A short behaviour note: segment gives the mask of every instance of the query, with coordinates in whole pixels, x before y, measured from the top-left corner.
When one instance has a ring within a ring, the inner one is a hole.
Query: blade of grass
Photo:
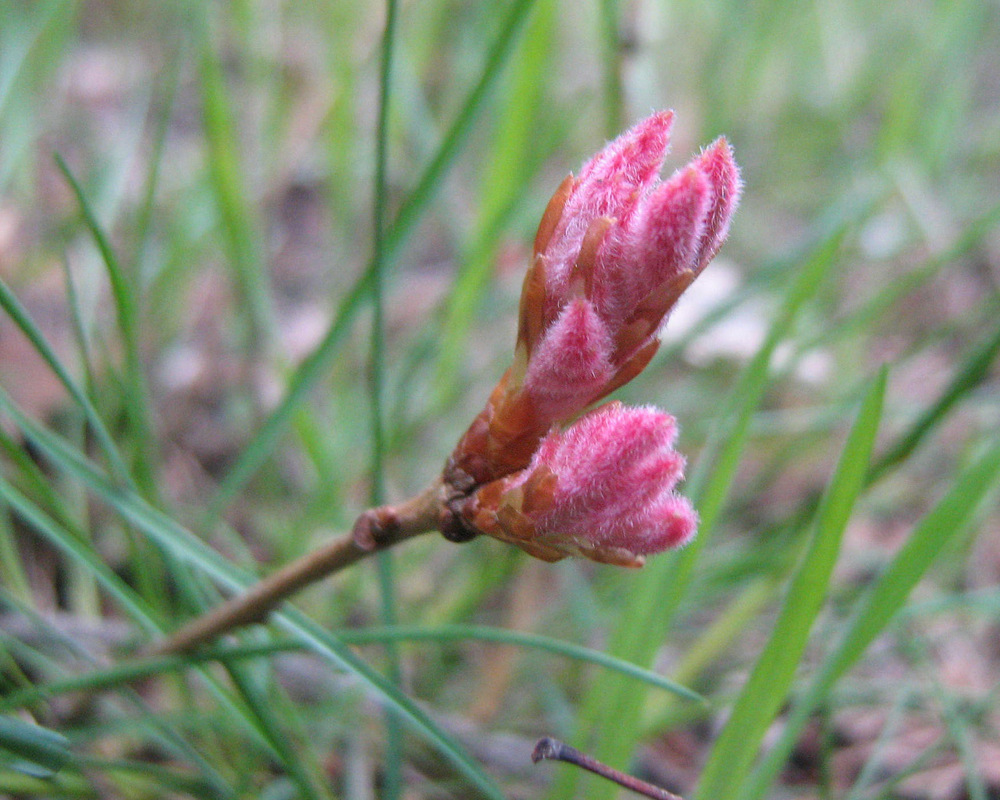
[[[275,325],[267,271],[261,255],[264,251],[248,190],[244,182],[245,169],[239,158],[240,145],[234,120],[235,112],[229,96],[222,65],[213,45],[214,16],[219,10],[210,5],[204,7],[201,23],[198,60],[202,107],[202,119],[208,151],[209,182],[220,216],[229,265],[233,271],[235,284],[247,304],[249,326],[247,343],[250,349],[267,352],[273,340]]]
[[[384,285],[386,268],[384,247],[388,194],[386,178],[388,143],[388,123],[392,91],[392,69],[396,37],[398,8],[395,0],[386,0],[386,18],[381,51],[379,103],[376,136],[373,203],[372,316],[369,375],[369,394],[371,437],[371,486],[369,501],[371,507],[379,507],[386,501],[384,468],[386,453],[386,438],[384,413],[385,357]],[[398,800],[403,794],[403,734],[399,719],[387,709],[385,716],[386,744],[382,790],[387,800]],[[376,554],[382,623],[391,626],[397,622],[394,558],[388,551]],[[388,679],[397,687],[402,686],[402,673],[398,651],[394,645],[389,644],[385,647]]]
[[[942,422],[957,403],[964,398],[989,375],[990,368],[1000,352],[1000,326],[993,336],[974,349],[959,366],[951,380],[935,401],[922,412],[914,421],[873,464],[868,479],[868,483],[875,483],[895,466],[905,461],[926,438]]]
[[[704,704],[705,700],[701,695],[669,678],[593,649],[545,636],[482,626],[453,624],[434,626],[401,626],[338,631],[337,636],[345,644],[354,646],[392,641],[399,642],[430,642],[439,643],[477,641],[516,646],[554,654],[615,671],[689,701]],[[215,646],[182,656],[161,657],[124,662],[85,674],[19,690],[0,698],[0,713],[32,705],[41,700],[72,692],[106,690],[138,680],[171,671],[187,670],[197,665],[215,661],[225,662],[257,658],[287,652],[302,651],[305,647],[299,640],[274,640],[258,644]]]
[[[863,301],[856,311],[838,321],[833,331],[824,329],[803,341],[803,349],[810,349],[827,341],[846,338],[853,334],[864,334],[874,328],[880,319],[887,315],[891,307],[927,283],[944,268],[952,268],[962,258],[966,256],[992,232],[1000,221],[1000,203],[995,203],[982,214],[964,227],[950,246],[934,254],[912,269],[898,277]]]
[[[151,745],[161,747],[171,757],[178,757],[193,766],[201,775],[203,780],[212,787],[214,797],[235,799],[236,794],[224,779],[176,727],[176,722],[150,709],[135,691],[124,686],[118,697],[138,713],[138,717],[128,719],[130,734],[141,733]],[[80,644],[72,634],[56,628],[34,610],[27,607],[17,607],[44,635],[44,639],[80,661],[94,665],[94,658]],[[41,675],[61,675],[65,671],[64,667],[19,640],[0,635],[0,642],[17,655],[18,660],[31,665],[35,673]],[[114,719],[109,717],[97,727],[98,732],[111,730],[115,725]],[[75,749],[72,753],[75,765],[81,755]],[[46,699],[43,691],[37,699]],[[186,713],[193,713],[190,708]]]
[[[605,115],[605,136],[609,139],[614,139],[624,126],[624,92],[621,71],[622,43],[619,28],[619,9],[617,0],[599,0],[599,35],[601,54],[601,82]]]
[[[298,742],[290,736],[288,729],[290,720],[297,717],[286,704],[282,709],[284,713],[279,717],[275,705],[277,687],[266,688],[256,681],[246,665],[228,662],[226,669],[239,695],[292,782],[298,789],[301,797],[316,800],[331,797],[316,769],[316,761],[299,737]],[[303,761],[313,768],[311,775]]]
[[[48,777],[60,771],[72,758],[69,748],[69,741],[59,733],[12,717],[0,716],[0,748],[24,760],[21,764],[15,764],[15,769],[35,777]]]
[[[65,555],[70,563],[85,569],[136,623],[153,635],[162,635],[164,628],[156,612],[111,570],[83,537],[65,530],[0,477],[0,495],[31,527]],[[268,735],[270,731],[258,718],[254,727],[266,747],[273,747],[274,743]],[[234,707],[225,699],[224,692],[210,679],[211,689],[231,713]],[[52,696],[46,684],[37,689],[36,700]],[[281,749],[275,748],[275,757],[281,759]],[[238,718],[243,716],[242,712],[236,712]]]
[[[40,535],[73,563],[83,565],[103,589],[130,618],[150,634],[156,635],[163,630],[162,622],[153,611],[104,561],[88,541],[78,534],[71,533],[46,514],[41,509],[13,487],[0,474],[0,498]]]
[[[156,454],[151,450],[154,439],[150,430],[146,383],[139,350],[138,313],[138,299],[140,295],[137,282],[130,278],[120,263],[82,188],[62,156],[56,153],[55,160],[58,168],[70,187],[78,204],[84,224],[94,241],[106,269],[114,303],[119,336],[124,352],[124,384],[126,388],[124,403],[134,445],[133,467],[136,481],[147,493],[155,490],[153,460]]]
[[[793,706],[779,738],[746,783],[740,800],[758,800],[763,797],[791,752],[798,737],[810,716],[840,677],[856,663],[867,648],[886,628],[900,610],[911,591],[949,541],[965,532],[979,507],[1000,481],[1000,443],[995,443],[956,478],[950,490],[921,521],[862,601],[845,634],[823,663],[807,689]]]
[[[160,185],[160,178],[168,134],[173,117],[173,109],[180,80],[180,66],[185,54],[185,44],[176,42],[162,72],[161,82],[154,90],[151,111],[152,143],[143,188],[142,201],[139,207],[135,229],[137,237],[134,247],[133,262],[141,274],[150,243],[157,191]],[[145,299],[148,308],[149,302],[148,295]]]
[[[770,638],[734,706],[724,729],[714,744],[700,777],[696,797],[721,800],[735,796],[760,746],[767,728],[785,701],[817,615],[821,609],[839,552],[841,540],[864,482],[880,421],[887,376],[883,369],[863,400],[854,425],[816,516],[815,531],[803,559],[794,576]]]
[[[45,779],[0,770],[0,792],[4,797],[71,798],[82,800],[101,800],[101,794],[80,776],[76,774],[70,775],[62,774]]]
[[[214,800],[218,795],[218,788],[208,781],[151,762],[117,758],[100,758],[83,755],[74,755],[74,767],[85,774],[99,771],[111,775],[141,779],[130,781],[127,785],[128,796],[135,797],[163,796],[164,790],[186,797],[204,798],[204,800]]]
[[[930,655],[928,642],[922,637],[914,636],[905,638],[904,649],[914,654],[931,687],[930,695],[934,700],[953,746],[964,769],[964,779],[966,795],[970,800],[987,800],[990,796],[979,768],[977,756],[970,734],[970,728],[980,727],[977,720],[978,712],[969,708],[968,697],[944,685],[938,670],[938,665]]]
[[[45,127],[37,98],[58,71],[75,29],[76,13],[61,0],[5,5],[0,35],[0,139],[4,142],[0,154],[0,195],[6,198],[21,168],[38,148],[39,131]]]
[[[20,78],[27,70],[32,52],[42,38],[50,23],[59,17],[56,12],[60,10],[62,5],[58,0],[34,4],[35,17],[30,22],[26,35],[14,36],[14,32],[21,33],[21,26],[5,26],[4,35],[0,41],[4,42],[3,54],[0,58],[0,116],[4,112],[5,106]]]
[[[32,596],[31,585],[24,567],[13,527],[9,508],[5,499],[0,495],[0,584],[7,588],[14,596],[23,602],[28,602]],[[0,472],[0,482],[4,481],[3,476]]]
[[[610,653],[641,666],[650,663],[690,582],[697,556],[708,540],[717,517],[727,497],[748,433],[750,420],[765,391],[774,349],[790,332],[800,309],[816,291],[839,251],[846,230],[841,228],[820,243],[795,278],[763,345],[745,369],[721,413],[712,437],[706,444],[687,489],[700,514],[699,533],[694,542],[678,554],[662,556],[635,577],[628,605],[619,612],[626,624],[615,626],[609,646]],[[644,693],[618,675],[599,676],[586,695],[576,723],[579,740],[596,759],[614,766],[623,765],[636,744],[645,697]],[[556,783],[553,798],[569,800],[577,796],[578,774],[565,770]],[[614,789],[597,786],[590,789],[593,798],[609,797]],[[615,719],[615,725],[600,725],[600,719]]]
[[[291,376],[286,395],[264,422],[221,483],[208,516],[208,524],[216,519],[269,456],[301,402],[324,375],[353,319],[372,288],[374,266],[370,263],[342,300],[333,322],[316,348]],[[489,51],[482,73],[465,100],[430,164],[426,167],[415,188],[403,203],[386,235],[384,243],[384,260],[387,267],[391,265],[422,215],[426,212],[446,173],[456,159],[490,91],[497,81],[502,67],[508,60],[519,31],[535,0],[513,0],[497,38]]]
[[[877,782],[880,775],[885,773],[887,765],[882,762],[884,753],[890,750],[902,728],[907,710],[917,702],[917,693],[911,689],[900,692],[890,711],[868,758],[856,778],[844,800],[861,800],[866,789]]]
[[[110,433],[86,394],[81,390],[24,307],[5,283],[0,279],[0,306],[18,327],[79,407],[92,431],[116,480],[128,486],[134,485],[129,471],[121,457]]]

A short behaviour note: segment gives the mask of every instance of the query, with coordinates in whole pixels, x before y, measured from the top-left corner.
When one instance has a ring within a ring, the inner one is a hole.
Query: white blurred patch
[[[189,345],[180,345],[168,349],[160,361],[157,370],[157,380],[169,392],[183,392],[188,391],[202,380],[208,371],[208,363],[202,351],[196,347]]]
[[[743,362],[749,360],[763,345],[773,318],[773,302],[764,297],[756,296],[744,301],[690,342],[684,350],[684,358],[696,366],[706,366],[718,359],[729,359]],[[684,294],[671,316],[664,332],[664,342],[676,341],[686,336],[704,320],[729,301],[742,284],[739,270],[730,262],[718,257]],[[796,377],[807,384],[825,383],[832,371],[833,359],[826,351],[814,350],[798,358],[795,370]],[[774,365],[778,370],[787,365],[795,353],[790,343],[777,347],[774,358]]]
[[[316,304],[303,304],[294,308],[294,314],[283,320],[279,332],[282,350],[290,360],[297,363],[306,357],[319,345],[331,322],[331,316],[328,310]]]
[[[906,221],[900,212],[896,210],[889,210],[873,216],[861,229],[859,239],[860,247],[867,257],[873,259],[887,259],[898,253],[905,244],[909,233]]]

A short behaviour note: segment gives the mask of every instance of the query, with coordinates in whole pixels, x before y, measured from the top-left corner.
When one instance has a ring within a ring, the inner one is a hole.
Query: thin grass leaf
[[[52,35],[50,28],[66,24],[65,14],[60,14],[64,9],[64,3],[59,0],[50,0],[31,4],[32,18],[28,24],[23,26],[6,25],[0,40],[4,46],[0,52],[0,117],[5,112],[5,108],[22,78],[32,67],[31,58],[42,44],[47,33]]]
[[[75,800],[101,800],[101,794],[80,776],[63,774],[43,779],[21,774],[0,771],[0,793],[5,797],[49,798],[71,798]]]
[[[815,531],[805,555],[793,578],[770,638],[737,700],[725,727],[715,743],[699,779],[697,797],[722,800],[736,795],[760,747],[766,730],[785,701],[817,615],[821,609],[839,552],[841,540],[863,486],[880,421],[887,376],[883,369],[864,399],[855,422],[816,517]]]
[[[371,507],[378,507],[386,501],[385,492],[386,426],[384,414],[385,354],[384,285],[386,268],[384,247],[388,197],[386,176],[388,156],[388,124],[392,90],[393,62],[397,30],[398,7],[395,0],[386,0],[386,17],[381,53],[379,105],[376,138],[373,202],[372,317],[369,374],[369,398],[371,429],[371,485],[369,500]],[[398,800],[403,794],[403,732],[399,719],[390,712],[385,715],[386,745],[382,789],[387,800]],[[391,626],[397,622],[397,605],[393,553],[381,552],[376,555],[382,623]],[[402,670],[397,649],[391,644],[386,647],[388,680],[397,687],[402,686]]]
[[[285,714],[280,717],[276,710],[274,693],[277,687],[268,688],[261,685],[244,665],[237,663],[228,663],[226,669],[241,699],[256,722],[259,729],[294,785],[298,788],[301,797],[316,800],[331,797],[316,769],[316,759],[305,753],[304,741],[293,739],[288,733],[289,722],[295,717],[285,703],[283,710]],[[312,774],[306,769],[306,765],[313,767]]]
[[[698,555],[708,541],[716,519],[729,492],[748,433],[750,420],[765,391],[774,349],[788,335],[802,306],[815,294],[838,253],[845,233],[842,228],[820,243],[796,277],[764,343],[746,368],[719,416],[714,434],[708,441],[686,489],[699,512],[699,536],[680,553],[663,556],[643,569],[630,592],[630,603],[619,612],[629,624],[615,627],[609,647],[611,653],[635,664],[649,664],[660,645],[676,609],[689,584]],[[642,690],[617,676],[600,676],[588,691],[577,720],[578,742],[594,739],[587,749],[595,758],[613,766],[623,765],[636,745],[646,696]],[[576,796],[580,776],[574,771],[564,771],[557,781],[553,798],[571,800]],[[612,796],[613,788],[598,786],[591,790],[594,800]],[[615,726],[601,725],[600,719],[615,719]]]
[[[218,795],[217,787],[201,778],[153,763],[120,758],[99,758],[76,755],[74,761],[74,768],[91,772],[99,771],[108,775],[136,777],[146,779],[129,783],[135,788],[135,796],[148,796],[154,793],[162,794],[165,790],[175,792],[185,797],[205,798],[205,800],[214,800]]]
[[[623,49],[620,32],[618,0],[599,0],[599,24],[598,37],[600,42],[601,62],[601,81],[605,119],[605,136],[612,140],[624,126],[625,120],[624,107],[624,91],[622,75],[622,61]]]
[[[141,627],[154,636],[162,635],[164,627],[159,615],[112,571],[81,535],[68,533],[37,507],[0,477],[0,497],[19,513],[26,522],[54,546],[65,554],[70,563],[81,567],[97,581],[104,589]],[[273,732],[261,723],[255,727],[265,748],[273,748],[274,742]],[[234,709],[216,682],[209,678],[209,686],[231,713]],[[50,693],[46,685],[39,688],[38,699],[50,697]],[[281,760],[281,748],[272,750],[274,757]],[[0,395],[0,408],[10,401]],[[293,772],[299,768],[296,763],[289,771]],[[244,717],[243,712],[238,712],[235,717]]]
[[[964,769],[966,794],[969,800],[989,800],[990,794],[979,765],[970,730],[979,728],[981,724],[967,706],[966,698],[960,696],[956,697],[954,691],[945,687],[937,674],[932,674],[932,695],[941,709],[940,715],[945,725],[954,748]],[[921,659],[927,673],[934,670],[925,642],[915,639],[910,644],[921,649]]]
[[[0,28],[0,141],[4,142],[0,155],[0,196],[9,198],[38,149],[40,132],[50,124],[49,108],[37,100],[59,72],[76,30],[77,14],[64,0],[47,0],[23,4],[6,3],[4,7],[3,24]]]
[[[160,185],[160,178],[164,154],[180,77],[180,66],[185,53],[185,46],[178,44],[171,55],[168,64],[162,72],[162,81],[154,90],[154,100],[150,107],[157,113],[151,123],[153,128],[152,139],[147,173],[144,182],[142,203],[139,208],[135,229],[137,236],[133,258],[133,262],[138,270],[142,270],[145,258],[151,239],[157,191]]]
[[[150,635],[157,635],[164,630],[163,622],[152,608],[114,572],[94,550],[90,542],[67,531],[0,476],[0,498],[40,535],[54,547],[65,555],[70,562],[84,567],[113,601]]]
[[[890,750],[902,728],[907,710],[917,701],[916,691],[902,691],[899,695],[889,713],[870,754],[844,800],[861,800],[864,791],[878,780],[880,773],[884,773],[886,767],[882,762],[883,754]]]
[[[64,257],[61,262],[63,269],[64,285],[66,290],[67,302],[71,318],[74,336],[80,359],[80,365],[83,372],[83,392],[88,398],[95,395],[96,380],[90,340],[84,318],[83,310],[80,303],[80,298],[68,259]]]
[[[818,330],[814,336],[805,338],[802,347],[805,351],[832,339],[845,339],[852,335],[864,335],[875,327],[889,313],[891,308],[934,278],[945,268],[954,268],[955,263],[970,253],[1000,222],[1000,203],[995,203],[978,217],[967,224],[948,247],[932,255],[904,274],[897,277],[862,302],[854,312],[838,321],[833,330]]]
[[[60,771],[73,757],[69,749],[69,741],[59,733],[34,724],[28,723],[14,717],[0,716],[0,749],[22,760],[13,765],[16,770],[35,777],[46,778]]]
[[[921,521],[863,600],[843,637],[822,664],[809,686],[794,705],[778,740],[747,782],[740,800],[758,800],[763,797],[788,757],[809,717],[839,678],[855,664],[870,644],[885,630],[912,590],[950,540],[965,532],[985,497],[994,491],[1000,478],[1000,443],[996,443],[957,477],[950,490]]]
[[[5,283],[0,279],[0,305],[29,341],[34,349],[50,368],[63,386],[82,411],[116,479],[126,485],[133,485],[130,473],[120,455],[112,437],[96,410],[85,393],[81,390],[24,307]]]
[[[437,749],[464,777],[486,797],[496,800],[504,800],[504,796],[494,782],[468,754],[463,746],[439,727],[428,714],[395,686],[357,657],[337,638],[299,612],[291,609],[274,620],[282,627],[302,640],[308,648],[336,665],[353,673],[366,682],[382,699],[385,704],[391,708],[433,747]]]
[[[437,626],[403,626],[338,631],[337,636],[345,644],[354,646],[392,641],[399,642],[431,642],[438,643],[480,641],[517,646],[558,655],[611,670],[671,693],[682,699],[701,704],[706,702],[703,696],[669,678],[593,649],[540,635],[474,625],[441,625]],[[30,706],[43,699],[80,691],[103,691],[166,672],[187,670],[196,665],[217,661],[225,663],[303,650],[304,645],[296,640],[273,640],[265,643],[208,647],[191,654],[131,661],[113,665],[93,672],[15,691],[0,699],[0,713]]]
[[[370,262],[364,272],[341,301],[333,322],[318,345],[291,376],[286,395],[264,422],[221,483],[210,510],[209,522],[218,518],[242,487],[264,463],[282,435],[300,403],[325,374],[356,314],[372,289],[373,266]],[[387,229],[384,244],[385,265],[390,267],[418,221],[428,208],[445,175],[456,159],[491,89],[495,84],[503,66],[508,60],[519,31],[535,0],[514,0],[487,57],[482,73],[466,99],[433,158],[423,173],[415,188],[403,203],[391,226]]]
[[[0,584],[7,588],[14,596],[23,602],[29,602],[32,597],[32,589],[19,550],[16,537],[11,522],[10,510],[5,499],[0,495]],[[0,481],[4,480],[2,474],[0,474]]]
[[[222,223],[222,231],[236,285],[247,305],[249,328],[249,347],[267,350],[273,340],[275,321],[270,295],[268,274],[264,263],[258,225],[244,180],[245,170],[239,154],[241,148],[234,121],[235,113],[230,100],[219,56],[215,52],[212,37],[214,7],[206,6],[199,27],[201,34],[198,58],[204,133],[209,152],[208,159],[210,185]]]
[[[136,712],[137,716],[129,719],[130,735],[142,735],[151,747],[158,747],[169,755],[192,765],[212,788],[215,798],[236,798],[235,792],[209,762],[178,728],[176,721],[150,709],[137,693],[126,687],[121,687],[119,697],[125,704]],[[52,625],[38,613],[28,607],[15,605],[16,610],[32,622],[44,635],[44,639],[83,662],[93,664],[93,658],[71,634]],[[22,661],[30,665],[37,674],[63,676],[65,667],[20,641],[0,636],[0,641]],[[209,686],[220,700],[224,709],[231,712],[233,707],[207,674],[203,672]],[[47,699],[46,685],[23,690],[31,693],[34,698],[33,703]],[[106,721],[101,726],[104,731],[114,726]],[[241,713],[231,714],[232,719],[241,719]],[[20,707],[4,703],[7,709]],[[74,751],[74,766],[79,757]],[[53,681],[73,680],[61,677]],[[242,731],[248,730],[250,726],[243,726]],[[191,715],[191,708],[185,712]]]
[[[730,648],[740,632],[744,631],[774,597],[779,588],[777,579],[773,576],[765,576],[749,584],[694,642],[686,651],[673,672],[674,679],[683,685],[692,682],[721,657],[724,652]]]
[[[94,240],[106,269],[114,303],[120,341],[124,351],[125,396],[124,402],[133,438],[138,444],[134,461],[138,483],[148,491],[154,486],[151,454],[145,455],[153,439],[149,425],[149,414],[146,385],[139,349],[138,316],[137,298],[140,294],[136,282],[131,280],[119,261],[82,188],[62,156],[57,153],[55,159],[58,168],[71,188],[80,210],[86,228]]]
[[[868,477],[868,483],[875,483],[891,469],[906,460],[926,438],[948,415],[950,411],[988,376],[990,368],[1000,352],[1000,326],[993,336],[982,343],[960,364],[948,385],[941,393],[874,463]]]

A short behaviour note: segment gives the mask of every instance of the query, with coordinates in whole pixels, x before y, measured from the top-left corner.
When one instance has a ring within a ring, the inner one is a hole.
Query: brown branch
[[[241,594],[234,596],[216,608],[193,620],[143,652],[144,656],[165,656],[190,651],[238,627],[263,621],[281,602],[300,589],[347,567],[379,551],[387,549],[405,540],[440,528],[446,495],[444,488],[439,480],[419,495],[399,505],[369,509],[358,518],[351,533],[332,540],[264,578]]]
[[[599,775],[627,789],[654,800],[684,800],[680,796],[623,772],[612,768],[603,763],[560,741],[551,737],[544,737],[537,742],[531,758],[534,763],[544,760],[558,760],[575,765]]]

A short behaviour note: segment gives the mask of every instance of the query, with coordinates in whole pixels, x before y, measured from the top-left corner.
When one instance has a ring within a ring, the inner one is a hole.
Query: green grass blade
[[[0,585],[4,586],[13,596],[22,602],[28,602],[33,595],[31,585],[18,546],[18,541],[13,525],[9,507],[5,499],[0,495]],[[2,473],[0,473],[0,481],[3,481]]]
[[[184,734],[176,729],[170,720],[150,709],[136,692],[123,686],[118,697],[139,715],[135,718],[130,718],[127,724],[147,737],[150,743],[163,748],[173,756],[179,757],[194,767],[201,775],[203,780],[212,787],[214,796],[220,798],[235,798],[235,793],[228,784]],[[33,608],[14,606],[17,610],[32,622],[44,635],[45,640],[54,643],[61,650],[84,662],[93,664],[93,656],[82,647],[72,634],[54,627]],[[65,668],[19,641],[0,635],[0,641],[12,652],[16,651],[18,659],[32,666],[38,674],[61,675]],[[43,686],[25,690],[35,697],[34,703],[49,696]],[[115,724],[108,720],[97,728],[106,729]],[[18,707],[5,702],[5,708],[12,709]],[[79,763],[79,758],[74,750],[74,763]]]
[[[17,770],[37,777],[48,777],[60,771],[73,757],[69,749],[69,741],[59,733],[12,717],[0,716],[0,750],[4,750],[23,761],[14,765]]]
[[[353,646],[388,642],[428,642],[439,643],[478,641],[522,647],[561,656],[612,670],[688,701],[704,704],[705,698],[674,680],[616,658],[601,651],[540,635],[483,626],[454,624],[434,626],[397,626],[390,628],[373,627],[360,630],[337,631],[337,637],[345,644]],[[101,670],[13,692],[0,699],[0,713],[34,704],[42,699],[73,692],[107,690],[141,679],[172,671],[188,670],[193,666],[214,661],[226,662],[256,658],[303,649],[303,644],[296,640],[274,640],[267,643],[208,647],[191,654],[138,660],[117,664]]]
[[[293,738],[288,730],[290,721],[295,718],[286,704],[276,703],[280,688],[263,686],[244,664],[228,663],[226,669],[238,693],[268,744],[284,767],[291,781],[298,789],[301,797],[316,800],[331,797],[323,788],[324,780],[317,775],[315,759],[298,736]],[[313,775],[306,769],[307,764],[313,768]],[[282,713],[280,718],[278,708]]]
[[[124,400],[132,435],[136,443],[134,463],[139,484],[147,491],[154,487],[151,446],[154,440],[150,429],[146,385],[139,349],[138,314],[138,299],[140,295],[136,281],[131,280],[120,263],[82,188],[62,157],[56,153],[56,163],[72,191],[80,209],[85,226],[93,239],[106,269],[114,303],[120,340],[124,350],[125,365],[124,369],[126,392]]]
[[[422,708],[401,692],[393,684],[354,655],[347,646],[322,627],[295,610],[290,610],[276,618],[276,622],[302,640],[309,649],[336,665],[353,673],[366,682],[381,698],[386,705],[391,708],[431,745],[435,748],[475,787],[486,797],[496,800],[504,800],[504,796],[493,781],[454,738],[444,732]]]
[[[896,440],[876,461],[871,470],[868,481],[873,484],[894,467],[904,461],[938,425],[946,417],[953,407],[988,377],[990,368],[1000,352],[1000,326],[994,335],[979,346],[960,364],[952,379],[940,395]]]
[[[792,710],[780,737],[748,782],[741,800],[757,800],[763,797],[789,755],[806,722],[837,680],[855,664],[870,644],[883,632],[900,609],[914,587],[949,541],[965,532],[983,501],[1000,482],[1000,442],[992,446],[957,478],[949,491],[921,521],[866,596],[844,635]]]
[[[836,328],[832,331],[824,329],[804,341],[803,346],[808,349],[833,339],[845,339],[853,335],[864,335],[878,325],[880,319],[884,318],[892,308],[906,297],[927,284],[944,269],[954,269],[959,260],[970,255],[996,227],[1000,221],[1000,203],[995,203],[978,217],[967,224],[947,248],[934,254],[862,301],[858,308],[848,316],[838,321]]]
[[[56,354],[41,331],[31,318],[27,311],[6,284],[0,279],[0,306],[28,339],[37,353],[46,363],[74,401],[78,405],[93,433],[116,479],[126,485],[132,485],[130,473],[121,457],[110,433],[88,397],[77,384]]]
[[[370,504],[374,508],[386,503],[385,491],[386,427],[384,416],[385,355],[384,287],[386,267],[384,246],[388,196],[387,174],[390,105],[392,96],[392,69],[397,29],[398,6],[395,0],[386,0],[386,20],[381,49],[380,92],[376,137],[373,203],[372,314],[369,380],[369,396],[372,454]],[[398,800],[403,794],[403,735],[400,720],[389,712],[385,717],[386,740],[382,790],[387,800]],[[387,626],[397,622],[397,604],[393,553],[381,552],[376,555],[382,622]],[[386,649],[388,679],[397,687],[402,686],[402,670],[397,648],[392,644],[387,644]]]
[[[75,564],[83,565],[104,590],[131,619],[152,635],[156,635],[163,630],[162,622],[155,613],[104,561],[87,540],[66,530],[0,476],[0,498],[40,535]]]
[[[697,797],[721,800],[735,796],[761,744],[765,732],[785,700],[817,615],[822,606],[838,555],[843,534],[863,486],[880,421],[887,375],[883,371],[865,397],[834,474],[817,514],[814,534],[804,557],[792,580],[781,611],[770,638],[734,707],[725,727],[713,747],[699,781]]]
[[[625,95],[622,77],[622,53],[623,49],[620,32],[619,5],[617,0],[599,0],[599,34],[601,54],[601,80],[605,118],[605,137],[612,139],[619,134],[625,123]]]
[[[262,256],[263,252],[249,193],[243,179],[245,172],[239,153],[241,148],[234,120],[235,113],[230,101],[220,58],[214,51],[210,34],[216,9],[208,5],[203,12],[199,59],[199,82],[202,98],[202,119],[207,146],[210,187],[220,216],[229,265],[233,270],[236,286],[247,304],[249,328],[247,332],[251,348],[266,350],[270,345],[275,325],[267,270]]]

